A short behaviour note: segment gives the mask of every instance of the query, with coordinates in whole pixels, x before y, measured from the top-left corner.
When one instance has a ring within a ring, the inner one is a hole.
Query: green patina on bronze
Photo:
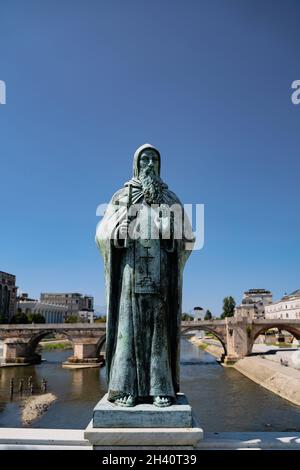
[[[141,209],[147,218],[149,214],[149,204],[141,178],[143,171],[152,171],[159,177],[160,173],[160,152],[148,143],[137,150],[134,157],[133,178],[114,194],[103,218],[97,228],[96,241],[104,258],[107,295],[107,324],[106,363],[109,400],[124,406],[133,406],[138,402],[146,402],[150,400],[157,406],[169,406],[174,400],[179,389],[179,359],[182,288],[182,276],[185,263],[191,252],[191,243],[188,250],[185,239],[175,239],[172,227],[170,239],[152,239],[142,232],[140,239],[124,241],[120,236],[120,228],[128,216],[127,212],[128,204],[141,204]],[[178,198],[160,178],[160,196],[159,203],[169,206],[176,204],[182,206]],[[189,239],[193,239],[189,222]]]

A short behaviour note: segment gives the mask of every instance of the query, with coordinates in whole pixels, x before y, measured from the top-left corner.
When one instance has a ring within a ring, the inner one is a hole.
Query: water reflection
[[[300,432],[300,408],[277,396],[251,381],[232,368],[224,368],[210,355],[190,343],[182,341],[182,355],[181,380],[182,388],[189,400],[200,423],[206,431],[287,431],[292,430]]]
[[[210,355],[185,340],[182,340],[181,359],[181,388],[188,398],[200,423],[206,431],[284,431],[291,430],[300,431],[300,408],[295,406],[271,393],[249,380],[233,369],[229,368],[224,368]],[[15,378],[16,390],[21,377],[26,383],[31,375],[34,384],[40,384],[43,377],[48,380],[48,390],[56,395],[58,399],[49,409],[47,413],[37,421],[33,423],[33,427],[66,428],[84,428],[91,419],[93,408],[106,391],[105,369],[81,369],[73,370],[61,368],[61,363],[70,355],[69,351],[45,351],[42,356],[48,361],[35,366],[6,368],[0,370],[0,426],[11,427],[21,427],[20,416],[20,411],[26,392],[21,396],[17,391],[11,401],[9,390],[10,379]]]

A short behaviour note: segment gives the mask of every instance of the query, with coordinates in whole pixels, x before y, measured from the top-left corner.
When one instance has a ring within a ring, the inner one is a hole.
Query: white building
[[[194,321],[200,321],[204,320],[205,315],[206,311],[201,307],[194,307],[193,312]]]
[[[56,305],[43,302],[33,299],[28,298],[27,294],[23,294],[17,301],[17,312],[26,314],[27,316],[31,314],[41,314],[45,319],[45,323],[64,323],[66,315],[67,315],[68,307],[60,305]]]
[[[300,288],[290,294],[282,297],[282,299],[269,305],[265,306],[265,319],[300,319]]]
[[[50,304],[68,306],[68,316],[78,316],[80,311],[88,311],[93,312],[94,310],[93,303],[94,305],[94,300],[92,296],[88,296],[77,293],[41,293],[40,297],[40,301]]]
[[[83,310],[82,310],[78,312],[78,320],[79,322],[88,323],[93,323],[96,317],[93,311]]]

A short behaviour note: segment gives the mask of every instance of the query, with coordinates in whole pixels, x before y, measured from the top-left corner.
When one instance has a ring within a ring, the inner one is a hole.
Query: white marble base
[[[89,441],[84,439],[84,430],[60,429],[27,428],[0,428],[0,450],[4,446],[31,446],[28,448],[32,448],[35,446],[56,446],[64,448],[71,447],[69,448],[76,447],[91,449]]]
[[[96,449],[98,448],[131,447],[137,448],[154,446],[163,447],[174,447],[178,446],[182,448],[196,447],[200,440],[203,439],[203,431],[193,419],[192,427],[180,428],[94,428],[92,420],[89,424],[84,433],[84,439],[88,440]]]
[[[170,450],[174,449],[176,450],[192,448],[192,446],[176,445],[164,445],[148,446],[97,445],[93,447],[89,441],[85,439],[83,430],[62,429],[22,428],[0,428],[0,450],[93,450],[97,449],[114,450],[141,449]],[[205,433],[204,439],[198,442],[196,449],[203,450],[235,450],[248,449],[281,450],[300,450],[300,432],[213,432]]]

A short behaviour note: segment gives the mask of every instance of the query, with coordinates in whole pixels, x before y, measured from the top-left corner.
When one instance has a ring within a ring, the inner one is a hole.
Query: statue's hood
[[[159,164],[158,173],[160,176],[161,159],[159,150],[157,148],[150,144],[146,143],[147,144],[144,144],[137,149],[134,155],[133,164],[133,174],[134,178],[138,178],[139,176],[139,160],[140,156],[145,149],[149,149],[153,150],[157,153],[159,160]]]

